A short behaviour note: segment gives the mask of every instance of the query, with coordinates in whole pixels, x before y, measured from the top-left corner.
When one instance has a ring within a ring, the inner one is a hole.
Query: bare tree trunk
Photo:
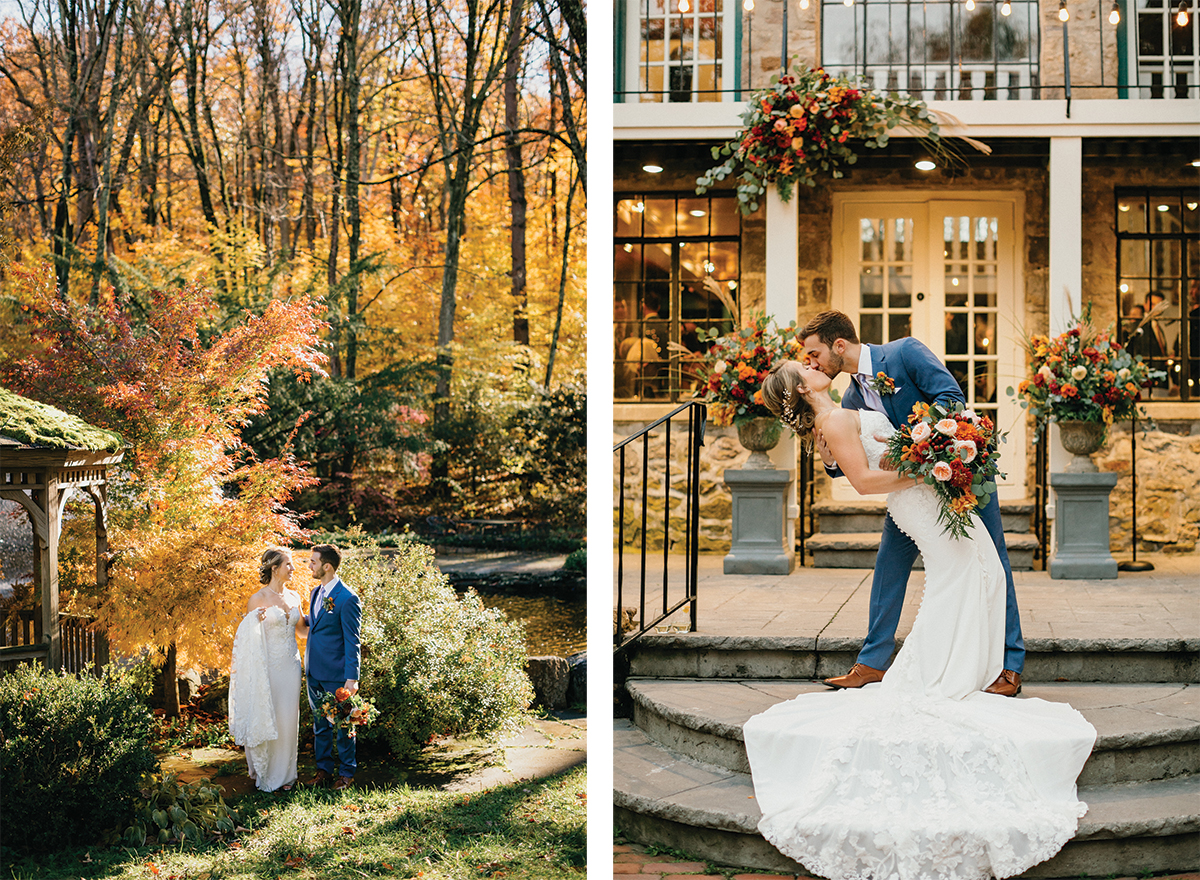
[[[565,227],[560,268],[559,295],[555,323],[550,344],[544,386],[550,388],[560,334],[564,309],[570,250],[571,234],[571,206],[579,179],[578,175],[573,175],[568,193],[565,214]]]
[[[517,132],[519,128],[518,86],[522,58],[523,0],[514,0],[510,10],[507,54],[504,85],[505,125],[505,149],[508,168],[508,185],[511,210],[511,271],[513,306],[513,341],[519,345],[528,346],[530,341],[528,307],[526,252],[527,202],[521,143]]]

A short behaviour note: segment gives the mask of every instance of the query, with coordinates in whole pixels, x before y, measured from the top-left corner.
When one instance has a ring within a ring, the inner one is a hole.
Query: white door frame
[[[1007,478],[998,481],[999,497],[1005,500],[1024,500],[1027,496],[1025,481],[1027,461],[1025,411],[1009,399],[1007,388],[1016,386],[1024,374],[1025,357],[1022,345],[1024,331],[1024,192],[1009,191],[964,191],[863,189],[837,192],[833,195],[831,307],[847,313],[858,327],[859,311],[857,229],[849,229],[848,218],[864,207],[878,208],[879,217],[903,211],[914,220],[913,293],[924,290],[928,301],[920,315],[914,300],[912,334],[923,341],[940,357],[944,357],[944,334],[934,332],[932,317],[945,312],[944,274],[934,248],[940,240],[940,217],[947,212],[979,213],[989,212],[999,218],[1000,236],[997,251],[997,309],[998,363],[997,386],[998,428],[1008,432],[1007,443],[1001,445],[1001,468]],[[852,501],[860,498],[844,479],[833,480],[832,498],[838,501]],[[835,385],[843,394],[850,381],[849,377],[839,376]]]

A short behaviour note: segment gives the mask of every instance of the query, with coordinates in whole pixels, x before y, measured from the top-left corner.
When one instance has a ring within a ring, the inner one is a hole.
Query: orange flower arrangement
[[[889,440],[889,457],[896,462],[898,474],[924,478],[925,483],[933,487],[941,502],[939,519],[948,533],[965,538],[971,514],[987,505],[995,491],[994,477],[998,474],[998,443],[1005,435],[997,433],[990,418],[978,415],[958,401],[948,407],[918,402],[906,422]]]
[[[707,372],[702,374],[704,381],[702,396],[710,403],[710,412],[715,425],[728,426],[760,417],[776,418],[763,403],[762,384],[774,363],[798,355],[802,346],[797,340],[794,322],[782,330],[776,327],[773,319],[760,315],[748,326],[730,335],[718,337],[715,329],[709,329],[710,347],[704,358]]]

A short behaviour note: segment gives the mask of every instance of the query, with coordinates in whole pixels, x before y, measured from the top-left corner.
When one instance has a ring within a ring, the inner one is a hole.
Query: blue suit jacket
[[[309,617],[310,629],[307,639],[305,665],[308,676],[321,682],[337,682],[360,679],[360,631],[361,609],[358,597],[339,578],[330,594],[333,604],[331,612],[319,607],[320,588],[314,589],[311,596]]]
[[[959,385],[947,368],[923,343],[912,337],[905,337],[883,345],[870,345],[873,373],[884,372],[896,384],[894,393],[881,396],[886,414],[893,426],[899,428],[907,419],[914,404],[919,402],[948,404],[954,401],[965,402],[965,398]],[[842,400],[842,407],[856,410],[869,409],[857,383],[853,381]],[[826,468],[831,476],[843,476],[839,468]]]

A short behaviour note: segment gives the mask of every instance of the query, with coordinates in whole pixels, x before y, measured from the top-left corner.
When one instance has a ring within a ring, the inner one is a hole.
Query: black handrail
[[[1034,507],[1034,532],[1038,542],[1033,558],[1041,563],[1040,570],[1045,571],[1048,567],[1049,524],[1046,510],[1049,500],[1049,445],[1050,433],[1048,429],[1049,423],[1038,418],[1035,422],[1034,448],[1035,452]]]
[[[616,581],[616,612],[614,624],[614,651],[619,654],[638,638],[686,605],[690,605],[688,631],[694,632],[697,627],[697,584],[698,574],[700,450],[704,443],[707,414],[707,405],[697,401],[689,401],[614,446],[614,453],[618,453],[618,509]],[[662,581],[662,608],[653,619],[647,619],[647,532],[650,527],[648,467],[650,444],[654,430],[665,425],[662,435],[665,450],[664,501],[661,526],[663,538]],[[684,595],[672,604],[670,600],[669,555],[673,543],[669,534],[671,514],[671,421],[685,412],[687,417],[687,446],[684,547]],[[626,476],[627,447],[639,440],[641,444],[642,474],[640,527],[636,537],[640,544],[639,605],[634,627],[626,634],[624,616]]]

